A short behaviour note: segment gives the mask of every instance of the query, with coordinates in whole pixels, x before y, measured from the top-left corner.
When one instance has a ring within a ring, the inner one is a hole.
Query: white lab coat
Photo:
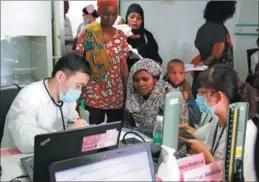
[[[254,162],[254,156],[255,144],[257,133],[257,128],[251,119],[247,121],[246,134],[245,140],[244,155],[244,177],[245,181],[256,181],[255,167]],[[225,155],[225,143],[227,131],[225,128],[223,136],[220,140],[217,150],[215,152],[214,156],[216,160],[220,160],[224,159]],[[212,146],[212,142],[216,126],[217,126],[217,122],[212,121],[214,122],[209,123],[209,128],[207,136],[205,141],[204,142],[208,147],[210,150]],[[222,130],[222,128],[218,128],[218,130],[215,143],[217,143],[220,134]]]
[[[59,131],[63,130],[63,128],[60,110],[52,101],[43,85],[43,80],[35,82],[27,86],[21,90],[13,102],[7,114],[3,138],[1,148],[13,148],[17,147],[22,153],[32,153],[34,150],[34,137],[39,134],[47,133],[52,132]],[[76,109],[76,102],[72,103],[64,103],[62,109],[64,117],[65,123],[66,123],[68,119],[78,116]]]

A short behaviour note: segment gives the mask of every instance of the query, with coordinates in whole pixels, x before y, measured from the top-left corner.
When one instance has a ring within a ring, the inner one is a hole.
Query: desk
[[[1,161],[2,171],[1,181],[9,181],[18,176],[25,174],[25,172],[22,165],[20,161],[20,159],[24,157],[30,156],[33,154],[16,154],[18,155],[13,155],[5,157],[1,157]],[[130,129],[123,128],[121,132],[120,138],[120,142],[126,132],[131,131]],[[148,137],[138,132],[146,141],[150,141],[152,140]],[[128,138],[137,137],[133,134],[129,134],[125,137]],[[29,181],[28,177],[23,180],[25,181]]]
[[[20,158],[27,157],[27,156],[31,156],[33,154],[15,154],[17,155],[13,155],[5,157],[1,157],[1,161],[2,171],[1,181],[9,181],[18,176],[19,176],[26,173],[25,172],[20,161]]]

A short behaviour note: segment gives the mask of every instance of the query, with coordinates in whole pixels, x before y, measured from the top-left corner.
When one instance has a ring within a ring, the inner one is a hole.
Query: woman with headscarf
[[[137,50],[138,54],[139,54],[144,58],[149,58],[161,64],[162,64],[162,60],[158,52],[158,45],[151,32],[150,32],[144,28],[144,12],[142,8],[139,4],[131,4],[128,9],[126,15],[126,22],[132,29],[133,35],[129,37],[128,38],[128,42],[132,47],[132,48]],[[131,68],[134,63],[138,61],[138,59],[131,58],[133,59],[128,59],[128,65],[129,69]]]
[[[144,127],[151,127],[155,124],[156,120],[156,116],[158,116],[160,111],[163,110],[164,100],[166,93],[172,91],[176,91],[171,85],[166,82],[162,80],[162,71],[160,65],[154,61],[148,58],[144,58],[133,65],[129,74],[128,87],[128,91],[126,105],[126,110],[128,114],[127,125],[131,126]],[[181,117],[180,119],[181,123],[188,123],[188,110],[185,102],[183,99],[181,110]]]
[[[96,23],[87,25],[84,31],[81,32],[78,39],[76,50],[85,55],[86,59],[90,64],[93,71],[93,74],[87,86],[83,91],[83,95],[86,107],[90,114],[89,119],[90,124],[98,124],[104,122],[105,114],[107,115],[107,122],[122,121],[123,115],[126,88],[128,76],[127,61],[128,48],[127,39],[123,32],[113,27],[113,25],[117,17],[118,9],[118,1],[116,0],[102,1],[104,0],[97,0],[98,12],[100,15],[100,23]]]

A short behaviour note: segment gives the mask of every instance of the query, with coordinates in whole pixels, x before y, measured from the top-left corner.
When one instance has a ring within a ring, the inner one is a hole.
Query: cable
[[[28,178],[28,175],[26,174],[22,174],[24,175],[21,175],[12,179],[11,181],[10,179],[10,182],[14,182],[21,181],[17,179],[22,178]]]
[[[127,132],[126,132],[123,137],[122,142],[124,144],[126,144],[125,138],[126,139],[125,137],[129,134],[134,134],[140,138],[143,142],[146,142],[144,138],[142,136],[135,132],[131,131]]]

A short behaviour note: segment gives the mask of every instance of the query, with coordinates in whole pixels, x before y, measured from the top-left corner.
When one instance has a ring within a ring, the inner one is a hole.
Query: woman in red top
[[[105,113],[107,116],[107,122],[122,121],[123,117],[123,113],[128,73],[128,68],[126,63],[128,50],[127,39],[123,32],[113,27],[113,25],[117,17],[118,8],[118,4],[117,0],[105,1],[97,0],[98,12],[100,15],[101,22],[87,25],[84,32],[83,30],[79,36],[76,49],[80,53],[85,55],[86,59],[90,64],[93,71],[93,75],[87,86],[83,91],[83,95],[87,110],[90,112],[89,120],[90,124],[98,124],[104,121]]]

